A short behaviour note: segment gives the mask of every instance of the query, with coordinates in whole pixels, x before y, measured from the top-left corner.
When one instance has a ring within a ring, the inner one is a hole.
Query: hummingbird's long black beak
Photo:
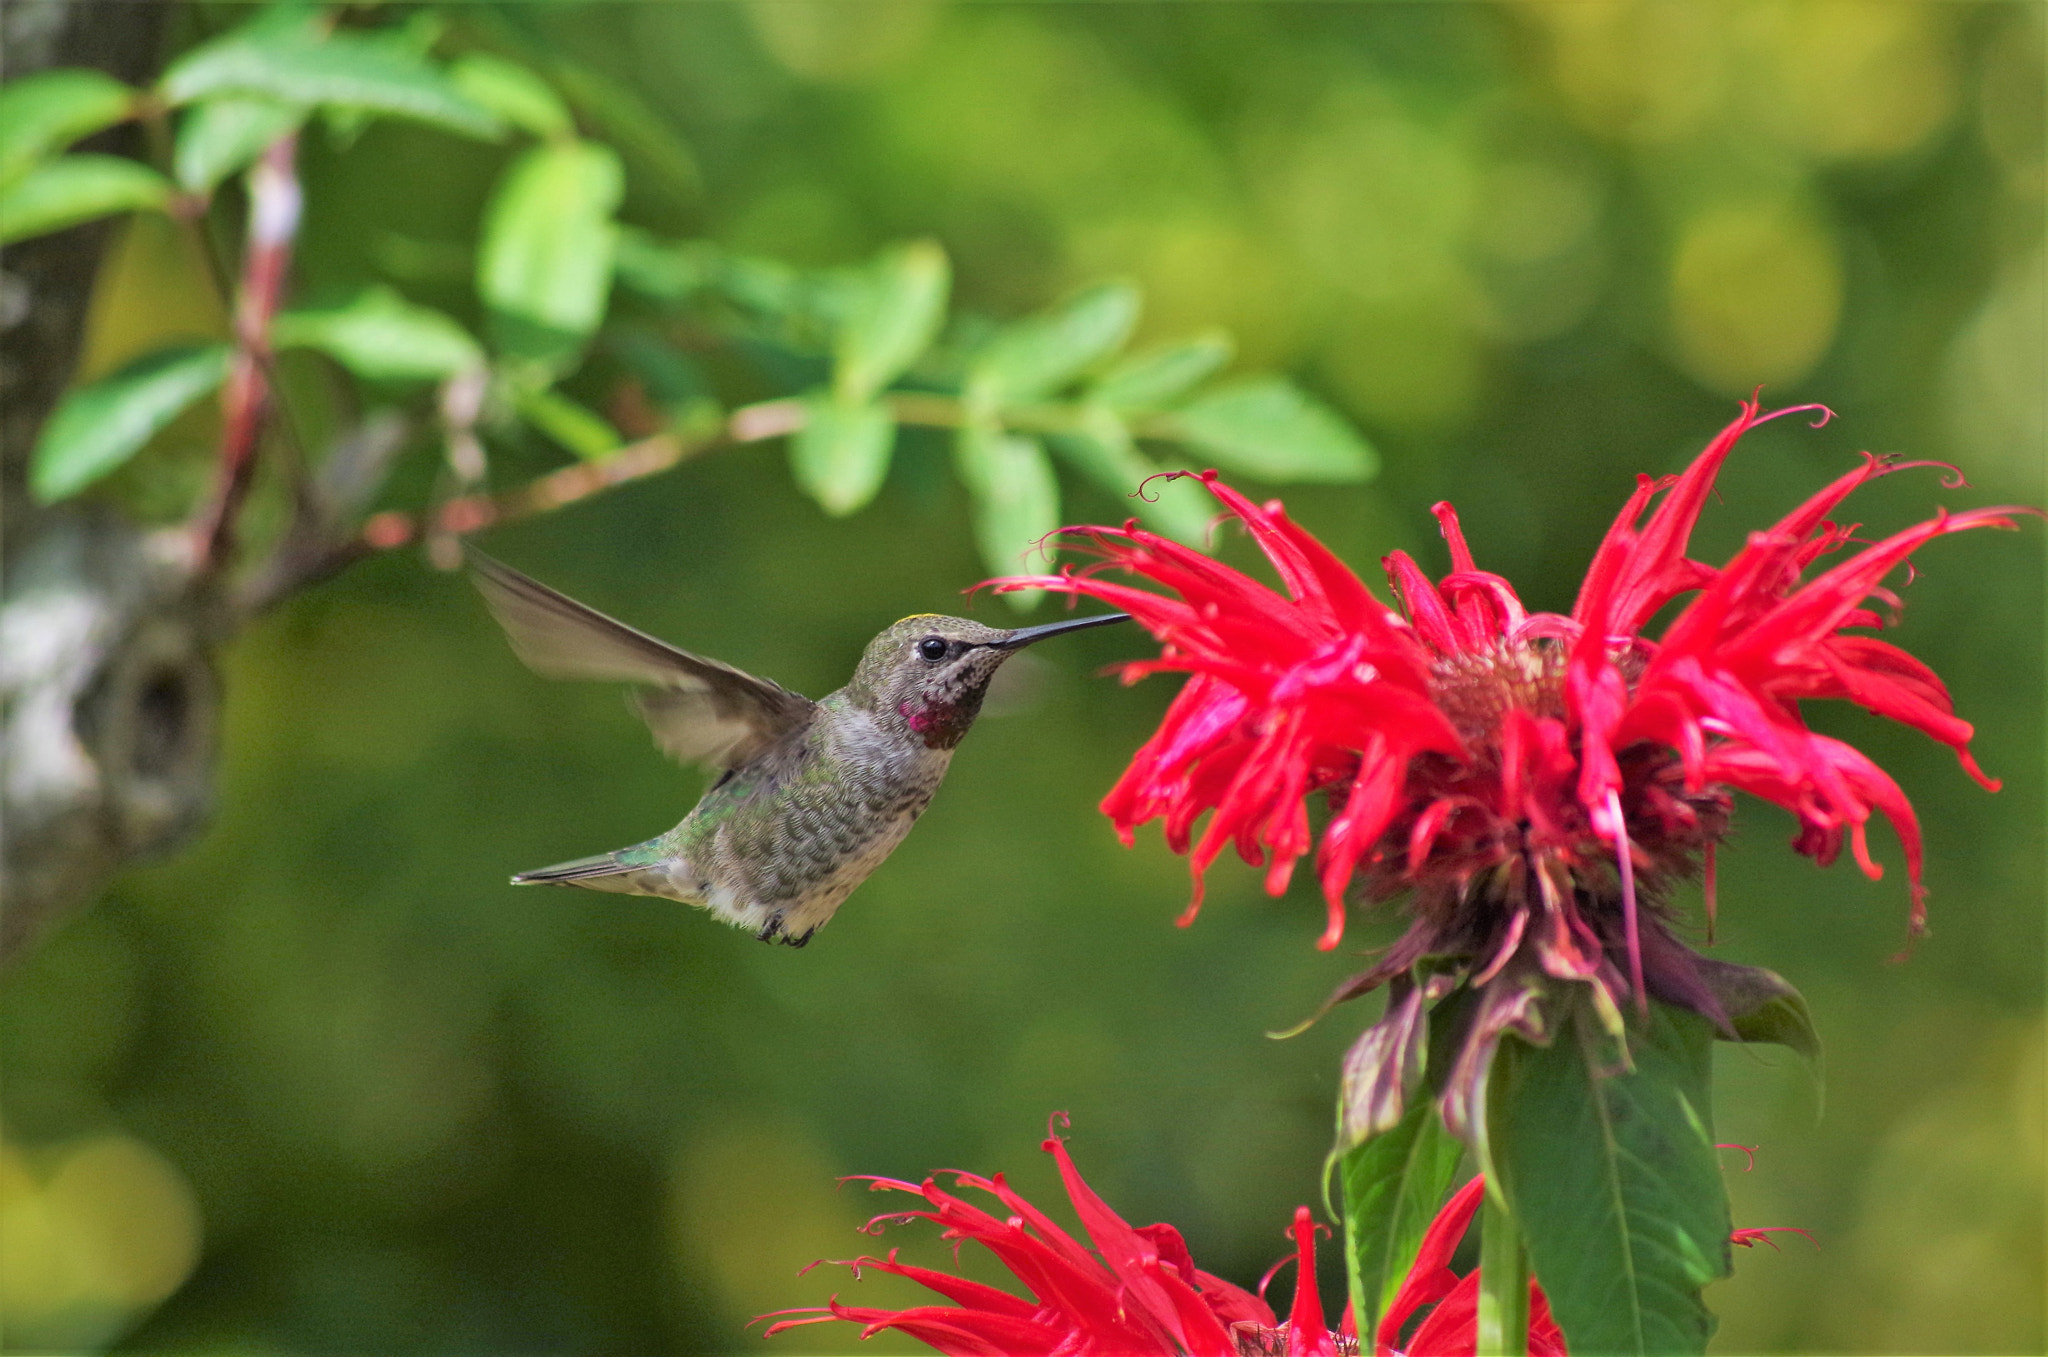
[[[986,643],[991,648],[1002,650],[1018,649],[1055,635],[1130,620],[1129,614],[1112,613],[1072,619],[1013,631],[1003,639]]]

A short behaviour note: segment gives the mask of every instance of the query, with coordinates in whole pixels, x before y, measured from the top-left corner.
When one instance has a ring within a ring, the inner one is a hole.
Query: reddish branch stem
[[[249,173],[250,219],[234,319],[235,350],[222,396],[223,424],[215,492],[196,530],[201,570],[221,568],[233,552],[237,516],[253,477],[258,449],[270,408],[270,326],[281,302],[302,212],[302,194],[295,166],[297,134],[273,142]]]
[[[665,471],[679,462],[722,445],[756,442],[792,433],[803,423],[801,402],[777,400],[739,408],[714,432],[693,438],[666,432],[633,442],[604,460],[571,465],[499,494],[474,494],[451,498],[423,515],[390,510],[372,515],[361,528],[356,551],[382,550],[404,545],[424,535],[458,537],[504,522],[544,513],[618,485]]]

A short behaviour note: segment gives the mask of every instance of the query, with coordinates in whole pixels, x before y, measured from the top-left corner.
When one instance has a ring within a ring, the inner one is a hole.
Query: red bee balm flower
[[[922,1218],[943,1226],[945,1239],[977,1241],[986,1247],[1031,1291],[1030,1299],[961,1278],[884,1258],[863,1257],[839,1264],[855,1270],[869,1267],[911,1279],[954,1302],[893,1311],[844,1305],[835,1297],[823,1308],[782,1311],[766,1335],[799,1325],[844,1320],[863,1324],[863,1339],[885,1328],[898,1329],[944,1353],[968,1357],[1143,1357],[1147,1354],[1238,1357],[1236,1330],[1272,1331],[1277,1321],[1261,1297],[1195,1268],[1181,1235],[1169,1224],[1131,1227],[1084,1183],[1057,1134],[1049,1134],[1042,1147],[1056,1158],[1072,1203],[1095,1247],[1092,1252],[1009,1187],[1000,1173],[991,1179],[951,1170],[954,1186],[992,1194],[1006,1210],[993,1216],[928,1178],[920,1185],[879,1177],[864,1178],[874,1190],[920,1195],[932,1208],[878,1216],[864,1228],[874,1234],[888,1223]],[[1296,1229],[1307,1259],[1294,1309],[1298,1338],[1281,1349],[1289,1357],[1336,1357],[1332,1338],[1324,1328],[1314,1284],[1312,1228],[1303,1209]]]
[[[1316,1285],[1316,1225],[1306,1207],[1297,1208],[1291,1227],[1297,1271],[1295,1298],[1284,1324],[1257,1294],[1195,1268],[1181,1235],[1169,1224],[1131,1227],[1087,1186],[1056,1133],[1042,1145],[1058,1162],[1068,1193],[1094,1247],[1091,1252],[1004,1182],[950,1170],[956,1185],[991,1194],[1006,1208],[1006,1219],[991,1215],[927,1179],[920,1185],[880,1177],[866,1178],[873,1189],[920,1195],[933,1208],[878,1216],[864,1228],[876,1234],[888,1223],[922,1218],[944,1226],[944,1239],[978,1241],[996,1255],[1031,1293],[1029,1299],[981,1283],[885,1258],[863,1257],[839,1263],[858,1274],[865,1266],[911,1279],[955,1303],[891,1310],[844,1305],[835,1295],[826,1306],[774,1312],[765,1336],[802,1325],[846,1320],[863,1325],[862,1339],[891,1327],[953,1357],[1354,1357],[1361,1350],[1348,1307],[1336,1333],[1327,1328]],[[1376,1357],[1471,1357],[1476,1343],[1478,1272],[1460,1278],[1448,1266],[1476,1211],[1484,1180],[1475,1178],[1443,1207],[1422,1240],[1417,1258],[1379,1330]],[[1531,1282],[1530,1357],[1562,1357],[1566,1349],[1540,1289]],[[1419,1315],[1420,1320],[1400,1349],[1401,1332]]]
[[[1777,416],[1749,402],[1683,474],[1639,482],[1597,550],[1570,615],[1528,613],[1507,580],[1477,568],[1450,504],[1435,506],[1453,569],[1435,583],[1402,551],[1384,559],[1397,611],[1272,502],[1257,506],[1207,472],[1201,481],[1245,526],[1278,572],[1285,593],[1133,524],[1067,530],[1100,563],[1074,572],[1000,582],[1096,597],[1127,611],[1164,643],[1160,658],[1125,666],[1126,681],[1163,669],[1191,676],[1103,805],[1127,843],[1136,825],[1162,818],[1169,845],[1190,857],[1199,908],[1201,875],[1227,843],[1266,874],[1275,895],[1312,845],[1329,915],[1320,947],[1339,943],[1354,882],[1369,902],[1408,894],[1411,930],[1349,993],[1358,993],[1431,957],[1461,958],[1479,985],[1522,956],[1552,978],[1592,982],[1607,1012],[1619,996],[1653,994],[1723,1019],[1695,958],[1664,929],[1660,911],[1669,883],[1707,867],[1711,923],[1711,851],[1728,827],[1732,790],[1744,790],[1792,811],[1800,825],[1794,848],[1825,865],[1847,844],[1866,874],[1879,876],[1864,839],[1874,809],[1890,820],[1904,847],[1914,934],[1924,926],[1921,843],[1915,813],[1896,783],[1858,750],[1807,727],[1800,702],[1843,697],[1953,747],[1969,775],[1995,790],[1968,753],[1971,732],[1933,671],[1896,647],[1847,629],[1877,627],[1899,601],[1880,581],[1933,537],[2013,523],[2011,507],[1946,513],[1873,543],[1827,517],[1859,485],[1914,464],[1871,455],[1715,568],[1686,557],[1688,539],[1721,465],[1744,431]],[[1333,814],[1314,845],[1305,797],[1325,793]],[[1694,595],[1655,641],[1643,629],[1666,602]],[[1103,578],[1112,566],[1165,587],[1163,594]]]

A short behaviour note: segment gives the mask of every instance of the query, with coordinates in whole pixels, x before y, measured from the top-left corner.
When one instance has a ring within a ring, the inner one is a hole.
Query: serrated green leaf
[[[1167,406],[1229,363],[1235,352],[1234,342],[1227,331],[1216,329],[1171,345],[1151,348],[1128,357],[1111,367],[1090,389],[1091,399],[1120,410],[1156,409]]]
[[[225,343],[164,349],[130,363],[118,371],[68,393],[44,425],[30,458],[30,488],[38,502],[48,504],[68,497],[124,464],[165,426],[198,399],[217,389],[226,378],[232,351]]]
[[[126,119],[133,112],[135,91],[109,76],[94,70],[67,68],[39,72],[0,87],[0,185],[8,184],[47,157],[83,137]]]
[[[372,380],[440,380],[485,364],[483,349],[463,327],[442,312],[410,303],[389,287],[370,287],[342,306],[316,310],[295,310],[280,314],[273,323],[272,339],[277,348],[308,347],[327,354],[359,377]]]
[[[1266,376],[1235,381],[1198,397],[1165,420],[1162,429],[1211,457],[1224,469],[1275,481],[1355,482],[1369,479],[1377,471],[1377,457],[1371,446],[1338,415],[1282,377]]]
[[[251,165],[270,144],[298,128],[308,112],[304,106],[261,97],[225,96],[200,102],[182,114],[176,134],[174,169],[179,186],[192,193],[210,193],[221,181]]]
[[[572,361],[603,315],[611,280],[617,228],[612,218],[622,195],[623,175],[616,153],[599,144],[575,140],[553,140],[534,147],[516,159],[503,176],[487,209],[478,260],[478,289],[490,312],[492,335],[499,348],[510,355],[558,365]]]
[[[834,516],[848,515],[870,502],[886,478],[895,434],[895,420],[886,406],[879,403],[846,403],[827,390],[805,396],[806,423],[791,440],[792,470],[800,488]]]
[[[455,87],[479,106],[484,107],[508,123],[542,137],[568,135],[574,131],[574,121],[565,103],[543,79],[525,67],[485,53],[471,52],[456,59],[447,71]]]
[[[1127,283],[1109,282],[1087,288],[1048,312],[1001,327],[973,361],[968,380],[970,399],[995,405],[1043,398],[1060,389],[1121,348],[1136,323],[1140,306],[1139,290]]]
[[[38,165],[0,192],[0,245],[43,234],[116,213],[164,209],[174,189],[168,180],[145,165],[117,156],[78,153]]]
[[[1507,1037],[1495,1057],[1487,1120],[1495,1180],[1526,1239],[1533,1268],[1572,1352],[1608,1354],[1702,1353],[1713,1326],[1700,1289],[1731,1271],[1728,1210],[1710,1130],[1711,1023],[1694,1013],[1653,1002],[1648,1023],[1629,1027],[1632,1071],[1618,1070],[1598,1022],[1581,1008],[1545,1048]]]
[[[834,358],[834,387],[842,402],[861,402],[873,397],[901,375],[929,346],[944,318],[951,271],[944,250],[934,242],[920,241],[887,250],[859,275],[837,328]]]
[[[593,411],[550,388],[533,388],[519,391],[513,400],[519,414],[537,429],[583,460],[601,461],[615,453],[623,445],[620,436],[610,423]]]
[[[1193,477],[1168,478],[1137,450],[1121,417],[1107,407],[1092,405],[1085,408],[1079,426],[1050,439],[1053,448],[1104,489],[1129,501],[1132,512],[1154,530],[1189,545],[1200,546],[1205,542],[1209,523],[1219,510],[1214,500]]]
[[[1036,440],[976,423],[961,429],[956,440],[956,457],[962,479],[974,500],[976,537],[985,563],[998,574],[1012,574],[1026,568],[1025,557],[1059,526],[1058,486],[1044,449]],[[1021,610],[1035,603],[1035,591],[1022,591]]]
[[[442,70],[404,45],[350,32],[324,33],[313,11],[281,7],[181,56],[165,73],[158,87],[165,101],[174,106],[223,95],[254,97],[420,120],[472,137],[495,139],[504,130],[497,116],[465,95]]]

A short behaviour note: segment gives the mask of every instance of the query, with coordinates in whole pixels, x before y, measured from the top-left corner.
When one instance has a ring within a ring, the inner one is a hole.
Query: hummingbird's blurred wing
[[[522,662],[547,677],[622,681],[646,686],[636,703],[661,748],[677,759],[723,770],[739,766],[810,720],[816,705],[806,697],[722,663],[683,651],[604,615],[471,548],[467,552],[473,580]]]

